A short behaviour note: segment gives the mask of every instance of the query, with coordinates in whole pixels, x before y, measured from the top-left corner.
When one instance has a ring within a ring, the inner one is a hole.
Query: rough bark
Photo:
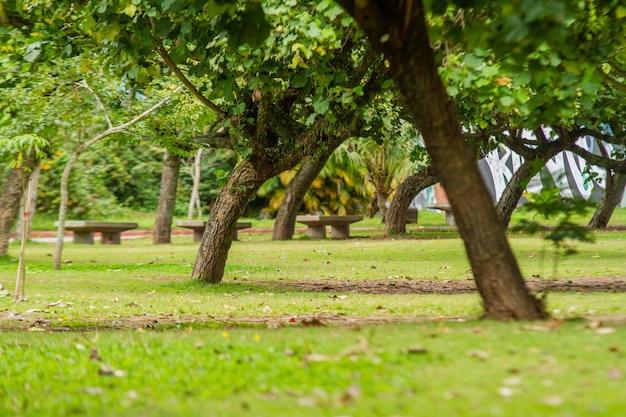
[[[605,195],[601,200],[588,225],[588,227],[596,229],[606,229],[614,210],[621,201],[623,197],[626,185],[626,173],[615,173],[611,181],[607,181],[607,186]]]
[[[36,166],[33,170],[30,176],[32,183],[30,197],[30,206],[25,211],[23,206],[28,198],[29,197],[22,199],[22,210],[19,210],[19,218],[16,226],[15,239],[16,241],[21,242],[23,236],[29,237],[32,230],[32,226],[36,208],[36,199],[38,191],[38,185],[40,174],[40,168],[39,161],[37,161]],[[26,223],[24,220],[24,211],[31,214],[27,216]],[[26,228],[25,234],[23,230],[24,224]]]
[[[273,231],[272,240],[292,240],[295,228],[295,221],[306,194],[312,183],[318,175],[325,165],[332,151],[318,157],[311,157],[306,160],[288,186],[283,200],[277,214]]]
[[[466,144],[454,105],[448,96],[440,77],[428,36],[423,4],[420,0],[379,2],[372,0],[355,1],[339,0],[367,33],[372,44],[386,54],[395,80],[403,94],[406,106],[414,117],[432,161],[435,172],[447,192],[476,282],[483,301],[485,317],[504,320],[531,320],[544,319],[548,316],[543,305],[527,288],[516,260],[506,238],[505,231],[496,213],[490,196],[483,182],[476,164],[474,154]]]
[[[244,160],[236,166],[227,184],[219,193],[206,226],[195,263],[192,278],[208,283],[219,283],[222,278],[237,221],[243,213],[250,199],[264,182],[276,174],[271,170],[266,171],[255,168],[254,164]]]
[[[171,243],[171,229],[174,212],[176,198],[176,194],[181,161],[180,157],[172,154],[167,149],[164,156],[159,198],[155,221],[152,232],[153,244],[167,244]]]
[[[406,178],[397,188],[387,213],[385,232],[389,235],[406,233],[406,214],[412,200],[418,193],[427,187],[433,185],[439,181],[430,167],[420,169],[420,170],[414,174]]]
[[[11,230],[20,206],[21,201],[24,188],[28,180],[33,167],[38,163],[34,151],[24,159],[20,168],[13,168],[10,172],[0,197],[0,256],[6,256],[8,252],[8,246]]]

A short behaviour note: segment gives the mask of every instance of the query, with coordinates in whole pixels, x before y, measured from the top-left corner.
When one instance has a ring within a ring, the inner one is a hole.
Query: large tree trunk
[[[288,186],[286,190],[285,196],[278,211],[273,231],[272,240],[289,240],[293,238],[295,226],[295,221],[306,194],[312,183],[318,175],[325,165],[332,151],[318,157],[312,157],[306,159],[297,173]]]
[[[36,198],[38,194],[38,186],[41,169],[37,160],[36,166],[33,170],[30,176],[32,183],[30,191],[30,197],[23,198],[21,207],[23,209],[19,211],[19,217],[16,228],[15,237],[15,241],[21,242],[23,235],[28,239],[32,230],[32,226],[36,208]],[[30,199],[30,207],[24,209],[24,204]],[[24,212],[31,214],[27,216],[26,221],[25,220]],[[26,226],[26,232],[23,231],[24,226]]]
[[[237,221],[243,213],[250,199],[264,182],[276,173],[272,172],[261,172],[248,161],[244,160],[236,166],[226,186],[220,191],[206,226],[195,263],[192,278],[208,283],[219,283],[222,278]]]
[[[530,320],[545,319],[547,314],[542,302],[530,294],[506,237],[504,228],[496,214],[491,198],[483,182],[476,164],[474,154],[467,145],[453,103],[448,96],[440,77],[428,36],[424,8],[421,0],[407,1],[400,0],[385,2],[340,0],[354,16],[368,34],[371,42],[387,55],[396,82],[403,94],[405,102],[423,136],[426,148],[431,158],[435,172],[447,192],[479,291],[483,300],[485,317],[504,320]]]
[[[605,191],[605,195],[601,200],[593,216],[588,225],[590,228],[599,229],[606,229],[614,210],[622,199],[626,185],[626,173],[617,173],[613,176],[612,181],[607,181],[607,187]],[[607,169],[607,176],[609,174]]]
[[[406,219],[407,211],[413,198],[421,191],[427,187],[433,185],[439,181],[430,167],[427,167],[406,178],[397,188],[387,213],[385,232],[388,235],[406,233]]]
[[[0,256],[6,256],[8,252],[8,244],[12,227],[19,209],[24,187],[28,180],[33,167],[38,163],[34,151],[24,159],[20,168],[13,168],[10,172],[0,197]]]
[[[154,226],[152,232],[153,244],[167,244],[171,243],[171,228],[175,205],[177,187],[181,161],[180,157],[173,154],[166,150],[163,161],[163,166],[158,206]]]

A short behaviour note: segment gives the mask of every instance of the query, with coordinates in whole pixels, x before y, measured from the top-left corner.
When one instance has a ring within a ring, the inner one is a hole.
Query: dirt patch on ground
[[[345,316],[334,314],[318,314],[291,316],[266,317],[256,316],[182,316],[171,314],[139,314],[128,317],[119,317],[113,320],[102,318],[79,328],[58,326],[43,318],[30,318],[5,312],[0,314],[0,329],[6,329],[36,331],[72,331],[136,329],[140,330],[157,329],[222,326],[257,326],[277,328],[295,326],[358,326],[370,324],[399,323],[414,323],[438,321],[463,321],[477,317],[448,316],[444,317],[424,316],[388,316],[384,314],[369,316]],[[318,280],[284,281],[247,281],[245,285],[270,287],[277,292],[322,292],[337,295],[343,293],[384,294],[458,294],[475,293],[477,289],[473,279],[459,280],[424,280],[401,278],[380,280]],[[626,292],[626,276],[612,276],[610,277],[592,277],[561,279],[534,279],[526,282],[533,293],[545,288],[550,292]],[[598,323],[626,324],[626,314],[582,317]]]
[[[477,291],[474,279],[458,280],[424,280],[401,278],[393,278],[381,280],[320,280],[278,281],[254,282],[259,284],[268,285],[283,291],[346,293],[383,294],[457,294],[472,293]],[[534,279],[525,281],[532,292],[537,292],[545,288],[548,292],[626,292],[626,276],[614,276],[612,277],[591,277],[560,279]]]

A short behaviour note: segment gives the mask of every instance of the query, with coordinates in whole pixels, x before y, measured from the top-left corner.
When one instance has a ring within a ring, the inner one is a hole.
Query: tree
[[[475,164],[475,158],[465,141],[453,102],[449,98],[440,77],[428,34],[424,5],[419,1],[377,3],[373,1],[356,2],[345,0],[339,1],[367,33],[370,41],[376,48],[384,52],[389,61],[394,78],[403,95],[404,102],[422,135],[436,174],[446,190],[451,203],[479,291],[483,299],[486,317],[502,319],[531,320],[542,319],[547,316],[545,309],[538,300],[529,293],[488,194]]]
[[[439,182],[433,171],[430,167],[425,167],[420,169],[415,173],[405,178],[397,188],[390,205],[387,215],[387,220],[385,224],[385,233],[389,235],[406,233],[406,214],[412,200],[422,190]]]
[[[181,158],[166,149],[163,159],[163,167],[158,206],[155,221],[152,232],[153,244],[167,244],[171,243],[171,226],[174,212],[176,197],[176,193],[181,162]]]
[[[40,160],[45,154],[45,149],[50,144],[44,139],[33,135],[27,134],[25,135],[20,135],[11,139],[0,139],[0,155],[5,152],[10,154],[14,159],[11,165],[11,169],[0,196],[0,256],[6,256],[8,252],[8,244],[12,227],[16,217],[25,188],[31,173]]]
[[[60,195],[61,201],[59,207],[59,212],[57,226],[57,238],[53,260],[53,265],[54,269],[60,269],[62,252],[65,232],[65,223],[69,198],[68,186],[71,171],[74,165],[82,153],[91,146],[111,135],[122,132],[149,116],[168,102],[172,96],[181,90],[182,86],[176,87],[172,92],[150,107],[125,122],[115,125],[114,124],[98,95],[93,91],[85,81],[80,85],[91,93],[97,104],[98,110],[103,112],[103,118],[105,122],[105,128],[83,143],[79,140],[73,153],[64,168],[61,180],[60,191]]]
[[[334,149],[328,147],[326,152],[316,157],[310,157],[304,160],[293,179],[289,182],[275,220],[273,231],[272,240],[292,240],[295,229],[296,218],[304,200],[304,197],[312,183],[323,168]]]

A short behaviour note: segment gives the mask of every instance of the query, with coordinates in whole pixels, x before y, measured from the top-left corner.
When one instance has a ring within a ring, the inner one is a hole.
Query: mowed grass
[[[165,314],[191,321],[205,321],[212,317],[287,317],[305,315],[416,317],[459,316],[476,319],[481,313],[481,301],[477,294],[435,295],[307,292],[289,285],[293,281],[332,281],[387,280],[391,285],[398,279],[427,280],[471,280],[471,273],[460,238],[403,239],[357,238],[342,241],[301,239],[288,242],[272,242],[267,234],[240,233],[240,240],[232,244],[223,282],[217,285],[207,285],[190,279],[198,245],[188,236],[176,237],[172,245],[152,245],[150,239],[125,239],[122,245],[65,245],[62,270],[51,269],[53,244],[32,242],[27,245],[26,291],[29,300],[15,305],[10,296],[0,297],[0,309],[23,316],[24,320],[8,320],[0,315],[2,326],[22,326],[39,318],[75,327],[122,323],[126,320]],[[624,277],[626,266],[623,245],[626,232],[601,232],[595,244],[579,244],[577,254],[561,258],[554,269],[554,253],[550,245],[541,239],[514,235],[511,242],[526,277],[563,278],[588,277]],[[562,315],[626,313],[625,298],[621,293],[556,293],[549,296],[549,308]],[[6,290],[13,291],[17,265],[17,246],[12,244],[11,257],[0,260],[0,282]]]
[[[0,380],[0,416],[310,416],[623,416],[624,403],[626,327],[599,327],[573,322],[554,327],[517,323],[441,323],[432,323],[353,327],[286,327],[278,329],[196,329],[186,326],[165,332],[155,330],[71,333],[0,332],[0,362],[3,376]]]
[[[172,245],[153,246],[149,238],[124,240],[122,246],[65,244],[62,270],[51,270],[53,244],[31,242],[27,244],[26,301],[15,304],[9,294],[0,299],[0,416],[278,416],[623,416],[626,363],[626,326],[621,316],[626,313],[626,297],[620,293],[555,293],[548,296],[548,306],[557,320],[547,323],[501,323],[478,320],[482,306],[477,294],[438,295],[307,292],[288,286],[289,282],[310,280],[341,281],[414,279],[419,280],[463,280],[471,278],[462,243],[454,232],[416,232],[409,238],[381,239],[379,232],[369,232],[371,237],[341,241],[308,239],[300,234],[292,242],[272,242],[267,234],[240,233],[240,240],[232,243],[223,284],[207,285],[189,279],[198,246],[189,236],[176,237]],[[623,250],[624,232],[601,232],[593,245],[578,245],[579,252],[560,261],[555,275],[551,248],[541,239],[511,234],[511,242],[526,277],[606,277],[607,281],[623,276],[626,266]],[[0,260],[0,284],[13,293],[18,245],[12,244],[9,257]],[[316,316],[323,318],[344,317],[349,326],[305,326],[300,318]],[[365,316],[392,321],[410,317],[417,323],[369,325],[358,320]]]

